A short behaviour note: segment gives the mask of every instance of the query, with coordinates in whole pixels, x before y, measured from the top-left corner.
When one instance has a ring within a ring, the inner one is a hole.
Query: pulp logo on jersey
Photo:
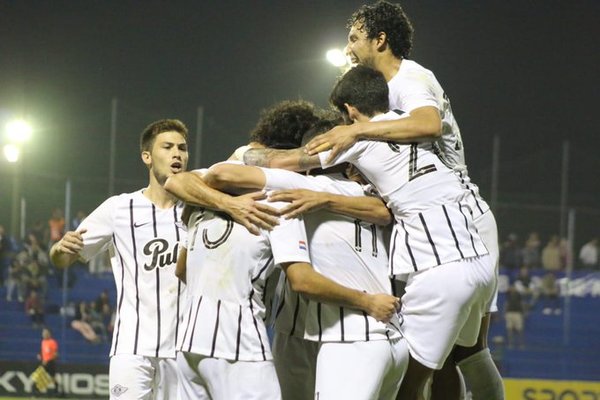
[[[178,252],[178,244],[175,245],[172,251],[168,251],[169,244],[167,240],[157,238],[150,241],[144,246],[143,251],[144,255],[151,256],[150,263],[144,265],[144,269],[147,271],[151,271],[158,267],[161,268],[176,263]]]
[[[305,241],[300,240],[299,243],[299,249],[303,250],[307,250],[306,243]]]
[[[110,391],[113,396],[118,397],[120,396],[128,390],[128,388],[118,384],[114,386],[113,386]]]

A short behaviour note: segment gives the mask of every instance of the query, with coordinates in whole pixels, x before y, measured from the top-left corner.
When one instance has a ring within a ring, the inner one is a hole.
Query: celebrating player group
[[[117,312],[110,356],[110,399],[282,399],[287,400],[462,399],[468,391],[474,400],[503,400],[503,383],[486,346],[490,312],[496,311],[498,246],[496,222],[491,210],[468,175],[460,132],[448,98],[432,72],[410,59],[413,26],[399,5],[381,1],[360,7],[350,18],[346,52],[354,66],[340,77],[330,93],[330,110],[321,110],[305,100],[283,101],[263,110],[247,144],[235,149],[229,159],[204,169],[186,172],[188,158],[187,127],[178,120],[166,119],[151,123],[141,134],[141,158],[149,173],[148,187],[109,198],[51,248],[51,260],[60,268],[108,249],[117,289]]]

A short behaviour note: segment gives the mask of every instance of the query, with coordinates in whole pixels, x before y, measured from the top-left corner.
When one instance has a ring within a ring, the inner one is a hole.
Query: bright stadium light
[[[338,49],[332,49],[328,51],[327,50],[326,56],[327,60],[333,65],[337,67],[343,67],[348,64],[347,63],[347,59],[345,54],[342,50]]]
[[[20,150],[19,147],[14,144],[6,144],[3,149],[3,150],[5,157],[9,163],[16,163],[19,159],[20,154]]]
[[[31,139],[32,133],[32,129],[30,125],[26,121],[22,120],[16,120],[9,122],[6,126],[6,130],[7,138],[10,142],[15,143],[22,143],[26,142]]]

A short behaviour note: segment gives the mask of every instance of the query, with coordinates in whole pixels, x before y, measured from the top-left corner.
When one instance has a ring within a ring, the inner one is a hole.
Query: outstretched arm
[[[334,127],[329,131],[312,139],[305,147],[309,155],[331,149],[332,151],[329,157],[328,162],[334,159],[341,152],[349,148],[358,140],[366,140],[389,141],[404,143],[410,143],[418,141],[432,141],[438,139],[441,135],[441,120],[438,108],[431,106],[425,106],[413,110],[407,117],[393,120],[370,122],[356,122],[351,125],[342,125]]]
[[[289,202],[289,205],[279,211],[286,218],[293,218],[305,213],[315,211],[319,209],[326,209],[332,212],[344,215],[378,225],[387,225],[393,220],[390,212],[380,198],[368,196],[347,196],[334,194],[326,192],[320,192],[303,189],[294,189],[290,190],[281,190],[273,192],[269,197],[269,201],[278,201]]]
[[[247,195],[234,197],[209,187],[203,180],[199,174],[192,172],[183,172],[169,177],[165,184],[165,189],[170,193],[189,204],[190,204],[222,211],[228,214],[237,222],[243,225],[253,234],[259,234],[259,228],[270,230],[278,223],[278,210],[255,201],[265,198],[264,193],[251,193]]]
[[[293,290],[297,292],[305,295],[312,300],[320,302],[325,302],[356,309],[364,311],[380,322],[388,322],[397,311],[400,305],[400,299],[388,294],[370,294],[357,290],[348,288],[337,283],[315,271],[310,264],[298,262],[282,264],[282,267],[287,276]]]
[[[250,149],[244,153],[244,164],[264,167],[277,168],[295,171],[304,171],[315,168],[322,167],[318,155],[310,155],[306,154],[303,148],[286,150],[266,149]]]

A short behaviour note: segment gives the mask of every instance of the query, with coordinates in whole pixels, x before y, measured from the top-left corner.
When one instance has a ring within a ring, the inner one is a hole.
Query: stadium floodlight
[[[6,130],[7,138],[10,142],[15,143],[22,143],[26,142],[30,140],[32,135],[32,129],[30,125],[26,121],[22,120],[16,120],[9,122],[6,126]]]
[[[332,49],[328,51],[327,50],[326,56],[327,60],[333,65],[337,67],[343,67],[347,65],[348,61],[346,56],[343,50],[337,49]]]
[[[19,159],[20,154],[20,150],[18,146],[14,144],[6,144],[3,149],[3,150],[5,157],[9,163],[16,163]]]

